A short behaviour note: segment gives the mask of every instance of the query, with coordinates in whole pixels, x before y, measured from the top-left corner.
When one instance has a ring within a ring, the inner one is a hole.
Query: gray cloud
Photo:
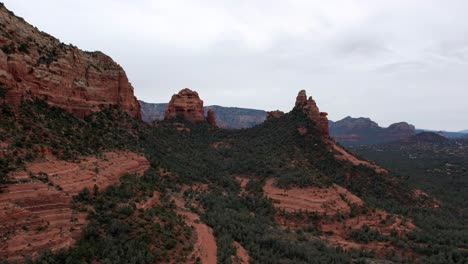
[[[467,1],[461,0],[397,0],[391,1],[371,0],[315,1],[304,0],[282,1],[261,0],[257,1],[174,0],[168,1],[90,0],[74,1],[46,0],[38,2],[23,0],[4,0],[7,7],[33,24],[67,43],[71,43],[87,50],[100,50],[110,55],[125,68],[139,98],[151,102],[167,102],[172,94],[185,87],[196,88],[207,104],[247,107],[270,110],[274,109],[289,110],[299,89],[306,89],[318,102],[321,110],[329,112],[329,117],[336,120],[348,115],[370,117],[383,125],[403,120],[424,128],[460,130],[468,128],[468,105],[463,98],[468,98],[468,37],[468,26],[466,19]]]

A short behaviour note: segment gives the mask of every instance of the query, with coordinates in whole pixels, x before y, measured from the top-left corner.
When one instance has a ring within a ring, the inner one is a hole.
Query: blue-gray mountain
[[[339,121],[329,121],[329,125],[330,135],[338,142],[343,145],[361,145],[385,143],[407,138],[416,134],[416,133],[428,131],[435,132],[445,137],[452,138],[467,137],[468,135],[463,133],[465,131],[456,132],[438,131],[434,131],[422,129],[417,129],[412,125],[405,122],[401,122],[393,124],[386,128],[380,126],[375,122],[368,118],[361,117],[355,118],[349,116]],[[217,123],[220,127],[233,129],[248,128],[263,123],[266,118],[267,111],[261,110],[233,107],[226,107],[214,105],[204,107],[206,113],[209,108],[213,109],[215,113]],[[142,119],[146,122],[150,122],[163,119],[166,103],[147,103],[140,100]]]
[[[410,137],[416,133],[414,126],[405,122],[401,122],[393,124],[386,128],[380,126],[375,122],[368,118],[353,118],[349,116],[341,120],[335,122],[331,121],[329,122],[330,134],[336,141],[343,145],[360,145],[375,144],[394,141]]]
[[[266,111],[260,110],[243,108],[233,107],[226,107],[215,105],[210,106],[204,106],[205,116],[208,109],[213,109],[216,117],[216,122],[219,127],[234,129],[249,128],[259,124],[263,123],[267,115]],[[164,113],[167,103],[147,103],[140,100],[141,108],[142,120],[146,122],[150,122],[164,119]]]

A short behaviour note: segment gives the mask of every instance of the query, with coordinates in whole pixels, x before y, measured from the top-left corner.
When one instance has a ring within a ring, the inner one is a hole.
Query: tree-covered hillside
[[[22,169],[24,164],[39,158],[37,149],[47,148],[60,159],[72,160],[81,155],[99,155],[103,150],[128,149],[145,154],[152,167],[141,177],[125,175],[118,186],[112,185],[101,191],[84,190],[74,198],[74,209],[88,213],[88,223],[77,243],[72,247],[52,253],[47,251],[31,262],[40,263],[79,263],[88,262],[111,263],[164,263],[190,260],[189,253],[193,248],[192,231],[177,213],[179,207],[172,200],[178,197],[211,228],[216,239],[218,263],[232,263],[235,254],[234,241],[246,249],[252,263],[365,263],[373,259],[384,259],[400,262],[443,263],[464,263],[467,257],[468,238],[463,214],[448,210],[453,208],[442,203],[439,208],[432,207],[433,199],[416,195],[404,177],[398,177],[388,173],[378,173],[372,168],[337,159],[314,123],[302,112],[296,109],[281,117],[269,120],[250,129],[226,130],[211,126],[204,122],[194,124],[179,120],[147,124],[132,118],[115,108],[104,108],[82,120],[40,101],[24,102],[19,112],[14,112],[5,105],[1,105],[0,139],[3,143],[1,168],[4,187],[16,183],[7,176],[9,172]],[[334,182],[363,199],[364,204],[346,213],[331,215],[299,211],[292,213],[282,212],[265,192],[263,187],[267,179],[273,179],[277,187],[283,189],[305,187],[329,188]],[[379,209],[412,220],[417,228],[407,233],[400,233],[395,230],[385,235],[374,229],[366,227],[349,230],[347,239],[363,245],[385,243],[389,248],[382,251],[351,249],[333,246],[326,241],[334,232],[322,230],[326,223],[337,223],[342,226],[350,219],[358,219]],[[161,202],[150,208],[137,210],[137,204],[149,198],[155,192],[159,193]],[[288,226],[280,225],[279,218],[301,224]],[[243,187],[238,182],[238,176],[248,179],[247,185]]]

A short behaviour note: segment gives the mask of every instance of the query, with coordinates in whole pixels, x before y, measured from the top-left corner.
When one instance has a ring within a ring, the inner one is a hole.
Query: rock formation
[[[325,112],[320,112],[317,106],[315,101],[310,96],[307,100],[307,96],[305,90],[301,90],[298,94],[296,99],[295,108],[301,110],[306,113],[310,120],[316,124],[324,138],[329,138],[329,131],[327,113]]]
[[[273,111],[271,111],[267,112],[267,114],[266,119],[269,120],[271,119],[280,117],[284,115],[284,112],[277,110]]]
[[[207,112],[207,115],[206,119],[208,123],[214,126],[216,126],[216,120],[214,110],[210,108]]]
[[[301,90],[298,94],[296,98],[295,108],[296,107],[301,107],[306,104],[307,100],[306,90],[305,92],[305,90]]]
[[[212,125],[216,126],[216,121],[215,114],[213,109],[208,109],[206,118],[204,112],[203,102],[196,91],[193,91],[187,88],[181,90],[178,94],[174,94],[169,102],[166,106],[164,116],[164,120],[168,120],[178,118],[182,118],[188,121],[192,122],[196,122],[205,121]]]
[[[78,117],[83,117],[94,111],[98,111],[101,105],[116,105],[134,117],[140,118],[140,106],[133,92],[133,88],[129,82],[125,73],[121,67],[108,56],[100,52],[85,52],[71,45],[65,45],[55,38],[39,30],[13,14],[0,3],[0,90],[3,90],[5,102],[16,107],[20,105],[22,98],[27,99],[35,97],[45,99],[51,105],[63,108]]]
[[[407,123],[408,122],[401,122],[392,124],[387,128],[388,132],[388,133],[397,138],[405,138],[411,135],[415,134],[415,126],[412,125]]]
[[[330,130],[336,129],[345,130],[361,130],[378,129],[379,125],[375,122],[368,118],[363,117],[355,118],[348,116],[343,119],[336,122],[330,121],[329,120],[329,124]]]
[[[187,88],[185,88],[178,93],[173,95],[168,105],[166,106],[164,119],[167,120],[176,118],[181,117],[191,122],[201,121],[205,120],[203,106],[203,101],[199,97],[198,93]]]
[[[72,209],[72,196],[77,194],[86,187],[91,190],[96,186],[101,190],[112,184],[118,184],[121,176],[127,173],[135,173],[141,175],[148,169],[149,163],[146,158],[135,153],[119,151],[103,153],[102,158],[98,158],[91,156],[82,157],[74,162],[59,160],[52,156],[47,156],[42,160],[26,164],[25,169],[9,175],[19,183],[3,186],[0,196],[0,237],[2,238],[0,246],[0,259],[7,258],[13,261],[21,261],[27,255],[37,256],[38,252],[47,249],[54,251],[72,246],[80,236],[80,232],[86,223],[86,213],[76,211]],[[42,175],[49,183],[43,182],[35,179],[31,179],[30,175]]]
[[[205,115],[207,115],[210,108],[216,113],[216,123],[218,127],[233,129],[249,128],[255,126],[264,122],[267,114],[266,111],[253,109],[234,107],[225,107],[217,105],[212,105],[208,106],[204,106]],[[164,118],[164,113],[168,103],[149,103],[140,101],[142,117],[142,120],[146,122],[151,122],[165,119]]]

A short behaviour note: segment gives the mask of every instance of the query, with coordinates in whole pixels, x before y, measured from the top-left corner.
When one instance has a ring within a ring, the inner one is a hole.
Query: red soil
[[[0,236],[2,240],[0,248],[0,258],[21,259],[25,256],[30,255],[34,256],[43,249],[55,250],[73,245],[75,240],[79,236],[81,227],[85,224],[86,213],[80,213],[70,209],[72,196],[85,187],[92,188],[96,184],[99,188],[103,188],[107,185],[117,183],[124,173],[141,173],[149,166],[145,158],[134,153],[128,152],[110,152],[104,154],[104,158],[100,159],[93,157],[85,157],[77,162],[59,161],[49,156],[45,161],[29,163],[26,167],[26,171],[11,173],[11,178],[21,180],[20,183],[7,185],[0,195]],[[42,172],[48,175],[49,184],[30,178],[30,173],[35,174]]]
[[[398,235],[403,235],[416,228],[416,227],[411,220],[405,220],[400,216],[389,214],[382,210],[376,210],[375,212],[371,212],[366,214],[344,220],[340,222],[323,222],[321,225],[322,231],[332,235],[325,235],[321,237],[333,246],[340,246],[346,249],[353,248],[362,248],[368,250],[373,250],[380,254],[388,252],[396,249],[388,242],[383,242],[373,241],[366,244],[356,242],[349,238],[349,236],[352,230],[359,229],[363,226],[366,225],[384,235],[390,235],[393,229]]]
[[[182,199],[178,197],[173,198],[177,206],[177,214],[184,216],[186,224],[194,228],[196,236],[196,239],[193,252],[189,255],[188,259],[193,259],[200,258],[201,263],[205,263],[209,264],[213,263],[217,263],[217,248],[215,238],[212,229],[205,224],[201,222],[198,215],[189,211],[185,208],[184,203]]]
[[[344,213],[349,213],[351,209],[349,204],[363,205],[363,203],[361,199],[347,191],[346,189],[334,184],[330,187],[325,188],[313,187],[299,188],[281,189],[275,186],[274,185],[274,179],[268,179],[263,189],[266,195],[275,201],[274,207],[290,212],[304,211],[311,212],[316,212],[320,214],[334,215],[339,212]]]
[[[361,160],[352,155],[346,151],[346,150],[339,146],[334,143],[332,143],[333,147],[333,150],[337,152],[335,154],[335,158],[336,158],[343,161],[348,161],[357,166],[359,165],[363,165],[369,167],[373,169],[378,173],[387,173],[387,170],[384,169],[378,166],[367,161]]]
[[[405,220],[401,217],[389,214],[382,210],[378,210],[354,217],[338,221],[331,217],[339,213],[348,213],[351,211],[350,204],[360,206],[364,205],[363,201],[358,197],[352,194],[344,188],[334,184],[330,187],[326,188],[311,187],[301,188],[281,189],[273,186],[274,180],[268,179],[264,188],[266,195],[275,201],[274,207],[290,213],[295,212],[316,212],[320,214],[326,214],[328,220],[322,220],[319,224],[320,228],[326,234],[320,237],[333,246],[340,246],[346,249],[353,248],[362,248],[368,250],[374,250],[379,254],[384,254],[396,249],[388,242],[382,242],[372,241],[367,244],[353,241],[350,237],[352,230],[359,229],[363,226],[366,225],[384,235],[389,235],[394,230],[400,235],[404,235],[417,227],[409,220]],[[284,218],[279,213],[276,218],[279,224],[292,228],[304,226],[309,222],[305,219]]]
[[[42,172],[47,174],[49,179],[53,184],[61,187],[65,193],[75,195],[85,187],[91,188],[96,184],[100,189],[108,185],[119,182],[120,177],[125,173],[137,173],[141,174],[148,168],[149,164],[146,158],[135,153],[129,152],[108,152],[103,154],[103,158],[97,158],[93,156],[84,157],[77,162],[73,162],[58,160],[51,156],[46,157],[46,160],[41,162],[34,162],[27,165],[25,171],[13,173],[9,176],[15,179],[29,179],[30,174],[36,175]]]
[[[250,263],[250,258],[248,253],[246,249],[237,242],[235,240],[233,244],[236,250],[236,256],[233,256],[231,259],[233,264],[246,264]]]
[[[245,193],[245,189],[250,180],[250,179],[239,176],[235,176],[235,178],[238,182],[241,188],[241,194]]]

